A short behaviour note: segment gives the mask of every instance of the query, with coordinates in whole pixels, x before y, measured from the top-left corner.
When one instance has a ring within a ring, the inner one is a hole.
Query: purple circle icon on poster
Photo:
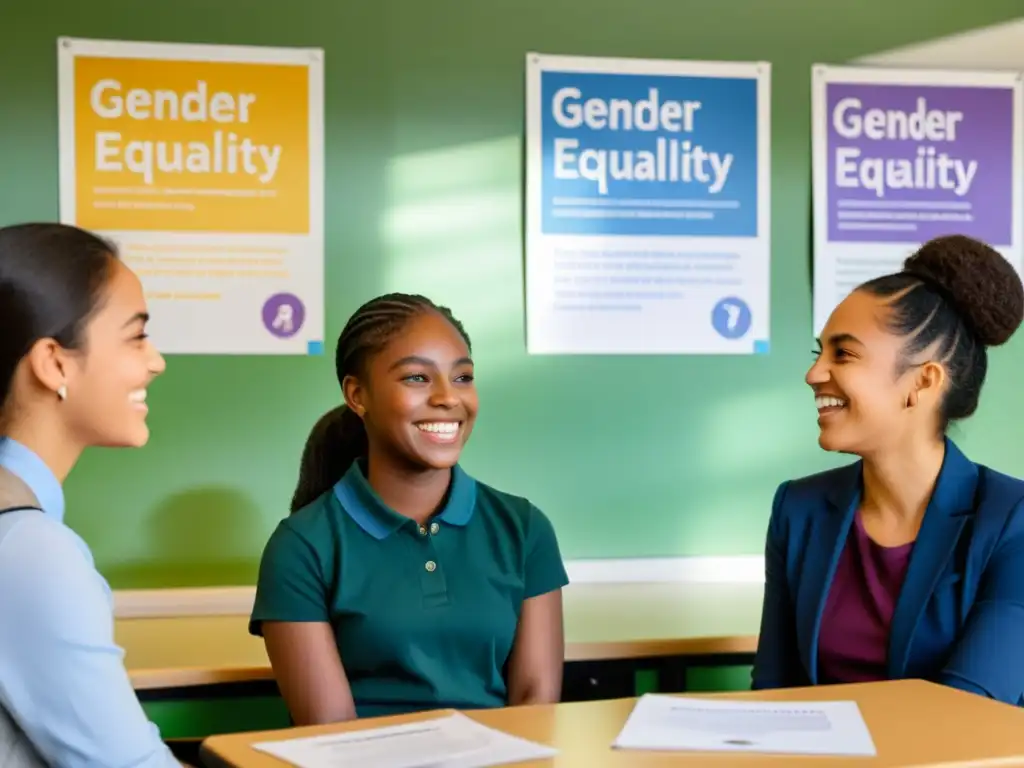
[[[288,293],[279,293],[270,297],[264,304],[262,310],[262,319],[265,326],[270,333],[280,338],[289,338],[295,335],[302,327],[305,319],[305,308],[301,300],[295,295]]]

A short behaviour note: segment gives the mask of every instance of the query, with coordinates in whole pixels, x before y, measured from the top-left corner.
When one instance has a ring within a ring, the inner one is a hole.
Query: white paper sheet
[[[554,757],[557,750],[489,728],[459,713],[453,715],[410,723],[328,735],[254,744],[253,748],[266,752],[301,768],[333,768],[339,766],[371,766],[378,768],[482,768]]]
[[[710,751],[820,755],[876,756],[876,748],[855,701],[804,702],[775,702],[702,699],[651,694],[641,697],[612,747],[624,749],[680,751]]]

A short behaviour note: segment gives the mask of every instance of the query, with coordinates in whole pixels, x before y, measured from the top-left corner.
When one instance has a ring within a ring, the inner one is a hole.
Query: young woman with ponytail
[[[263,554],[250,630],[263,636],[279,687],[296,724],[323,723],[375,715],[442,708],[470,709],[558,701],[564,653],[561,589],[568,581],[552,526],[545,515],[526,499],[498,491],[468,475],[457,463],[479,409],[468,335],[449,310],[417,295],[390,294],[367,302],[348,322],[339,339],[335,367],[345,402],[317,421],[304,451],[290,515],[277,526]]]

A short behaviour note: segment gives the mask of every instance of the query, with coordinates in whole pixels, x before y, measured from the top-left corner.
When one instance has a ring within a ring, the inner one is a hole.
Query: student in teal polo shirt
[[[313,429],[305,449],[291,515],[278,524],[262,556],[250,632],[263,636],[280,690],[296,724],[323,723],[376,715],[444,708],[469,709],[556,702],[560,695],[564,649],[561,590],[568,582],[554,531],[544,514],[525,499],[504,493],[475,480],[458,465],[460,453],[471,433],[478,407],[468,335],[450,311],[419,295],[391,294],[369,301],[350,318],[339,339],[335,364],[346,404],[326,414]]]

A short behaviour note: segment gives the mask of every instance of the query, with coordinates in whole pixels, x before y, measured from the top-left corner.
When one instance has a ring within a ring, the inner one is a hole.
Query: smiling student
[[[495,490],[471,477],[457,464],[479,410],[468,336],[449,310],[417,295],[391,294],[368,301],[350,319],[339,337],[335,368],[346,404],[324,415],[314,428],[304,451],[291,515],[279,523],[264,551],[249,631],[263,636],[280,690],[296,725],[348,720],[356,717],[441,708],[485,708],[559,700],[564,652],[561,589],[568,581],[553,528],[547,518],[527,500]]]
[[[138,702],[114,639],[110,588],[95,568],[88,546],[64,523],[65,501],[62,485],[85,449],[91,446],[140,447],[148,441],[146,388],[164,369],[164,361],[146,337],[147,308],[139,280],[116,256],[112,245],[78,228],[56,224],[27,224],[0,228],[0,590],[0,764],[7,766],[111,766],[141,768],[179,765]]]
[[[1005,343],[1020,325],[1024,311],[1024,289],[1014,268],[995,250],[961,235],[931,240],[906,260],[903,271],[867,282],[849,295],[833,312],[822,332],[819,356],[805,377],[816,398],[821,448],[860,456],[855,464],[782,484],[775,496],[766,542],[766,580],[761,631],[753,671],[754,689],[903,678],[923,678],[1015,705],[1024,705],[1024,483],[969,460],[945,434],[949,423],[975,413],[988,366],[986,347]]]

